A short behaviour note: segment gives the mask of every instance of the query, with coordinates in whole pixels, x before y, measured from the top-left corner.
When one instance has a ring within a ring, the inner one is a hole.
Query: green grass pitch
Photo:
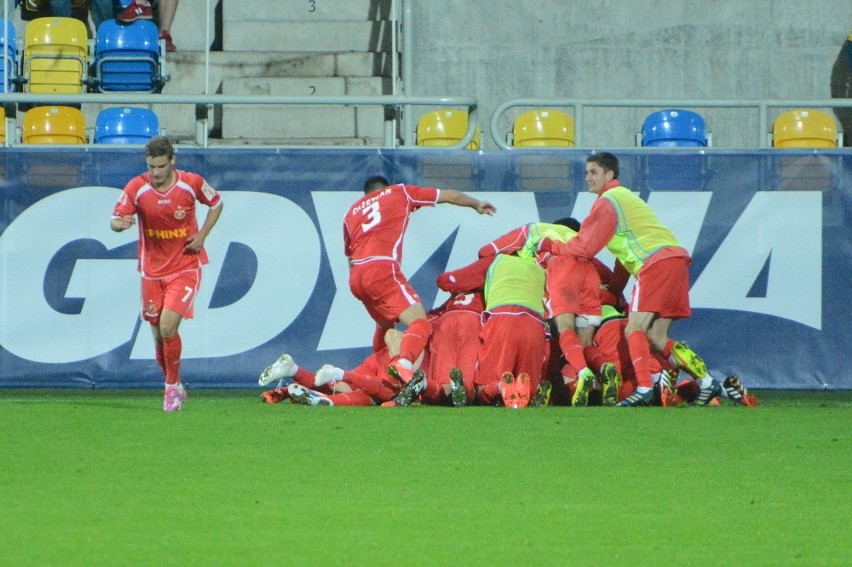
[[[727,565],[849,565],[852,561],[852,480],[852,392],[758,392],[763,405],[752,409],[725,404],[717,408],[527,408],[320,408],[259,402],[256,390],[193,390],[182,412],[163,414],[161,391],[0,389],[0,566],[189,565]]]

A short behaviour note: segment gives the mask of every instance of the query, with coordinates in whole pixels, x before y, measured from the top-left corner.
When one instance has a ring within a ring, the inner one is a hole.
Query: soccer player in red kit
[[[461,407],[473,400],[474,390],[474,377],[480,345],[481,318],[484,307],[484,300],[481,289],[454,294],[442,305],[429,313],[433,331],[432,338],[428,347],[427,383],[421,395],[422,403],[433,404],[445,404],[448,400],[456,407]]]
[[[485,300],[485,309],[477,371],[473,381],[476,387],[475,399],[484,405],[490,405],[502,397],[507,404],[507,385],[512,392],[522,395],[524,401],[517,407],[523,407],[535,394],[539,386],[547,354],[544,296],[545,292],[545,272],[534,259],[515,255],[498,254],[484,257],[464,267],[439,275],[437,282],[439,288],[452,293],[482,289]]]
[[[283,354],[261,374],[260,385],[264,386],[278,380],[278,385],[275,389],[263,392],[261,396],[267,403],[278,403],[289,397],[295,403],[317,406],[370,406],[393,400],[399,393],[401,385],[386,372],[392,358],[398,354],[403,334],[395,329],[390,329],[385,334],[384,341],[386,345],[370,355],[356,367],[350,370],[345,370],[329,364],[324,365],[315,373],[298,366],[289,354]]]
[[[113,211],[110,226],[113,231],[122,232],[138,222],[138,269],[141,275],[142,318],[150,323],[154,338],[156,359],[165,376],[164,411],[180,410],[187,395],[180,378],[181,340],[178,330],[182,318],[192,318],[194,300],[200,285],[202,265],[208,263],[204,242],[221,215],[223,203],[221,195],[200,175],[175,169],[174,147],[166,137],[157,136],[150,139],[144,148],[148,172],[133,178],[125,187]],[[210,207],[200,230],[196,218],[196,201]]]
[[[565,244],[545,238],[539,242],[539,251],[591,259],[606,246],[627,271],[636,278],[625,332],[637,380],[637,390],[619,404],[626,407],[648,405],[653,402],[653,384],[649,367],[652,349],[688,373],[699,383],[700,393],[695,405],[706,405],[721,394],[722,384],[707,373],[704,361],[684,343],[668,338],[672,321],[691,316],[688,267],[692,259],[672,232],[663,225],[647,203],[620,183],[618,158],[611,153],[601,152],[587,157],[585,169],[588,190],[598,196],[576,237]]]
[[[391,366],[391,373],[407,384],[413,374],[413,365],[428,343],[432,330],[419,296],[401,271],[402,244],[411,213],[422,207],[445,203],[471,208],[480,214],[493,215],[497,210],[490,202],[474,198],[462,192],[449,189],[428,188],[403,184],[390,185],[384,177],[376,176],[368,179],[363,187],[365,195],[353,204],[344,216],[344,248],[350,267],[349,285],[353,295],[363,303],[377,326],[373,339],[373,350],[381,349],[385,332],[399,322],[406,326],[399,357]]]

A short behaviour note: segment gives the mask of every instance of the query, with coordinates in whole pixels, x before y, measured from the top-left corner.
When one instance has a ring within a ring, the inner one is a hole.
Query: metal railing
[[[86,104],[145,105],[160,104],[185,104],[194,105],[196,109],[196,144],[206,148],[209,144],[207,123],[210,107],[226,105],[255,105],[354,106],[380,106],[393,112],[385,112],[386,120],[396,120],[404,106],[457,107],[466,107],[469,114],[468,131],[461,141],[446,148],[463,148],[473,140],[477,121],[478,99],[471,97],[453,97],[362,96],[342,96],[328,97],[306,96],[236,95],[187,95],[107,93],[71,94],[0,93],[0,104],[13,109],[12,105],[25,103],[55,105]],[[16,128],[15,118],[7,112],[6,123],[6,146],[18,144],[17,137],[9,135],[10,128]],[[384,133],[383,147],[396,148],[399,144],[393,128],[385,128]]]
[[[677,108],[690,110],[702,108],[725,108],[752,109],[758,113],[759,147],[766,148],[771,147],[771,141],[768,135],[770,128],[769,114],[771,109],[786,108],[852,108],[852,99],[799,99],[795,100],[729,99],[559,99],[530,98],[509,100],[498,106],[492,114],[489,125],[489,133],[495,144],[501,149],[515,149],[505,141],[505,134],[500,128],[500,120],[510,109],[520,107],[532,109],[537,108],[572,108],[575,127],[575,147],[583,147],[584,121],[584,111],[589,108],[633,108],[637,107],[660,108]]]

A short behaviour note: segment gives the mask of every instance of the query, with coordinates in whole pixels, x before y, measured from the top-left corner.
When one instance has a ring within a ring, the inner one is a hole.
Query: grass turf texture
[[[550,408],[518,410],[499,408],[323,408],[259,402],[256,391],[192,391],[183,412],[163,414],[161,391],[0,390],[0,528],[3,565],[569,565],[840,565],[852,559],[852,505],[850,417],[852,392],[759,392],[763,406],[753,409],[724,404],[718,408]]]

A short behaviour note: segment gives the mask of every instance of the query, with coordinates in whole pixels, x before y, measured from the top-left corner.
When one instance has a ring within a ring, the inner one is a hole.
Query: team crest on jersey
[[[155,303],[153,302],[149,302],[146,306],[145,310],[147,315],[151,316],[156,315],[157,311],[157,308]]]
[[[180,209],[175,210],[174,215],[175,219],[178,220],[183,220],[186,216],[186,211],[182,209],[178,208]]]

